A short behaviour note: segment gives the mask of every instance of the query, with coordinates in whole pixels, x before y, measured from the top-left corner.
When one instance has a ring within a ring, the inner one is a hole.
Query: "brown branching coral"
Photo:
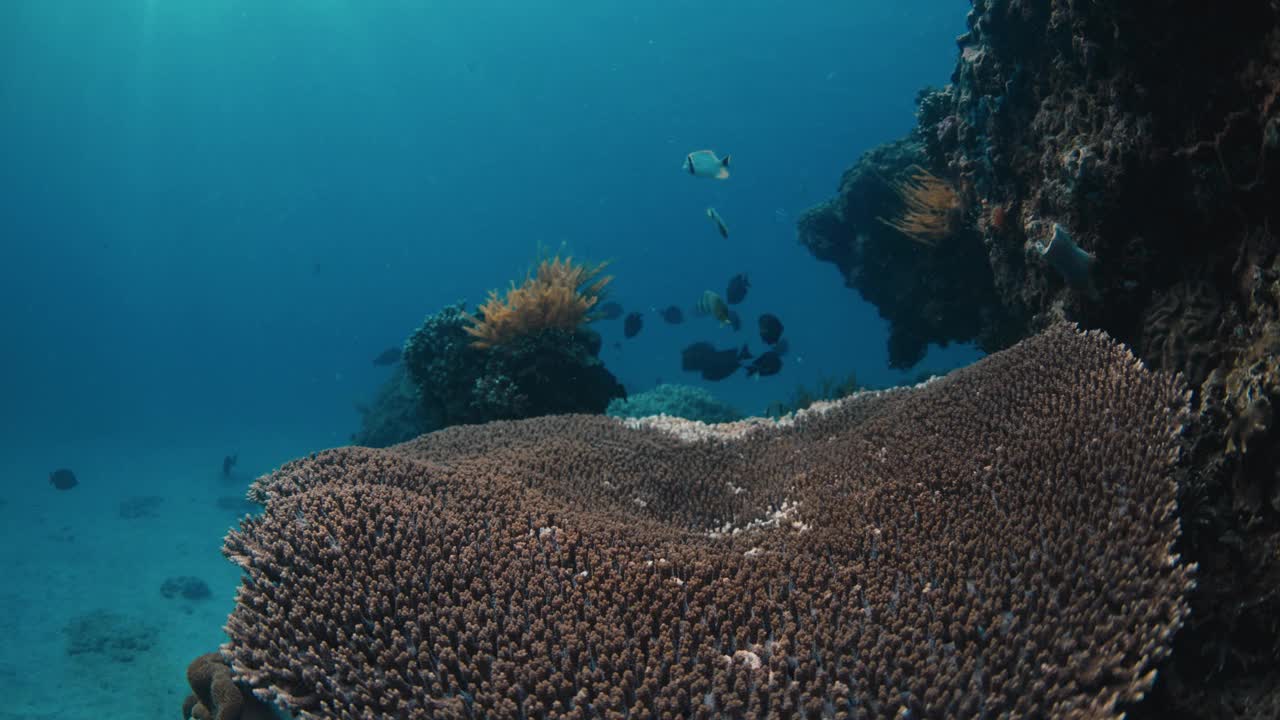
[[[497,290],[491,291],[485,303],[479,308],[480,316],[471,318],[472,324],[465,328],[467,333],[477,339],[471,344],[478,348],[490,348],[500,346],[516,338],[552,328],[573,329],[590,319],[591,311],[602,296],[605,287],[613,278],[602,274],[606,264],[575,264],[572,257],[562,258],[558,256],[540,263],[535,273],[530,274],[519,287],[513,282],[505,297],[500,297]]]
[[[1064,325],[928,384],[821,404],[779,423],[757,420],[711,426],[662,416],[633,420],[570,414],[450,428],[389,449],[340,448],[293,462],[254,484],[266,510],[228,535],[223,552],[246,572],[223,646],[239,680],[304,720],[343,718],[975,718],[1117,718],[1147,690],[1184,617],[1191,570],[1172,552],[1179,530],[1172,473],[1188,398],[1178,378],[1149,372],[1126,349],[1106,337]]]
[[[899,215],[892,220],[876,217],[880,222],[896,230],[916,242],[929,246],[936,246],[938,242],[954,233],[960,208],[960,198],[951,183],[934,175],[920,166],[914,165],[907,169],[913,173],[905,179],[890,184],[900,198],[903,207]]]

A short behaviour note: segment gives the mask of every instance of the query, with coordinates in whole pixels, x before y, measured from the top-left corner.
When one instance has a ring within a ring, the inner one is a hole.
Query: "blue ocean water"
[[[795,239],[795,218],[833,193],[841,173],[865,150],[911,129],[917,89],[947,83],[967,5],[944,0],[908,2],[588,2],[410,1],[12,0],[0,7],[0,294],[5,349],[0,367],[0,524],[4,529],[0,626],[12,640],[0,650],[0,719],[102,714],[149,718],[179,712],[187,660],[216,647],[238,576],[217,550],[248,480],[295,456],[345,443],[360,421],[354,405],[371,397],[387,374],[370,360],[451,301],[475,302],[524,274],[543,246],[610,263],[612,299],[646,314],[641,335],[624,341],[620,322],[599,322],[605,365],[634,393],[664,382],[695,383],[751,414],[826,376],[888,386],[915,376],[887,369],[885,325],[829,265],[817,262]],[[680,348],[699,339],[729,346],[750,338],[756,314],[768,311],[784,319],[791,352],[778,376],[705,383],[680,370]],[[684,305],[743,271],[752,278],[740,336],[702,319],[666,326],[653,309]],[[682,174],[684,154],[702,147],[733,155],[733,176],[721,183]],[[198,576],[212,588],[209,600],[166,599],[160,586],[178,576]],[[934,349],[920,367],[946,370],[977,357],[972,348]],[[58,466],[74,469],[81,485],[59,493],[45,479]],[[723,240],[702,214],[715,205],[732,229]],[[230,479],[221,476],[221,459],[232,452],[240,459]]]

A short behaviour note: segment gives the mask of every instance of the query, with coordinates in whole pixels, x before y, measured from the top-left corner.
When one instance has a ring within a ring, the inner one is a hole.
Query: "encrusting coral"
[[[1125,348],[1101,334],[1062,325],[930,383],[820,403],[785,420],[708,425],[661,417],[637,420],[575,414],[450,428],[389,449],[340,448],[292,462],[255,483],[250,493],[266,510],[228,535],[223,552],[245,571],[223,650],[240,681],[303,718],[870,717],[879,718],[1004,717],[1115,718],[1146,692],[1186,613],[1191,570],[1172,550],[1179,533],[1173,476],[1188,397],[1180,379],[1146,370]]]
[[[220,654],[215,652],[199,656],[188,666],[187,673],[188,683],[192,690],[183,705],[183,718],[187,720],[274,720],[275,716],[270,708],[247,692],[242,692],[232,679],[230,668]]]
[[[923,245],[932,246],[954,233],[959,218],[960,200],[953,186],[920,166],[914,165],[908,168],[911,173],[910,177],[891,184],[904,206],[899,215],[891,220],[879,217],[878,221],[898,231],[909,238]]]
[[[480,317],[472,317],[466,332],[476,339],[471,343],[475,347],[485,349],[506,345],[514,339],[548,329],[574,330],[589,320],[593,308],[602,296],[605,287],[613,278],[602,274],[606,264],[575,264],[572,257],[562,258],[558,256],[540,263],[535,273],[529,274],[520,286],[513,283],[503,298],[496,290],[490,291],[488,298],[479,308]]]

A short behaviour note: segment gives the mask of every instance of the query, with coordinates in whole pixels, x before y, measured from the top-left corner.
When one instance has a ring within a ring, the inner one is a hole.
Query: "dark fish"
[[[782,364],[781,357],[778,352],[774,350],[770,350],[756,358],[746,369],[748,376],[756,375],[763,376],[769,376],[777,374],[781,370]]]
[[[49,481],[52,486],[59,490],[68,490],[73,488],[78,485],[78,481],[75,475],[71,470],[63,468],[56,470],[49,475]]]
[[[779,354],[779,356],[785,356],[789,351],[789,343],[786,338],[782,338],[773,346],[773,350]]]
[[[735,310],[727,310],[727,319],[732,328],[735,332],[741,330],[741,317]]]
[[[612,320],[622,316],[624,311],[622,306],[616,302],[610,301],[599,305],[596,309],[594,315],[599,319]]]
[[[696,372],[700,371],[705,364],[708,357],[715,353],[715,348],[711,343],[705,342],[697,342],[688,346],[682,350],[682,366],[683,371]]]
[[[739,350],[732,349],[716,350],[709,342],[699,342],[686,347],[682,352],[682,370],[699,372],[703,379],[711,381],[718,381],[729,377],[741,367],[742,361],[751,357],[750,353],[745,345]]]
[[[730,279],[725,298],[729,304],[737,304],[743,301],[750,286],[750,283],[746,274],[737,274]]]
[[[398,346],[386,349],[373,359],[373,365],[378,366],[390,366],[400,361],[402,352],[402,348]]]
[[[784,328],[782,323],[778,317],[770,313],[766,313],[759,316],[758,323],[759,331],[762,341],[770,345],[776,345],[781,337]]]
[[[238,455],[225,455],[222,464],[222,475],[225,477],[230,477],[231,472],[238,460]]]
[[[719,381],[727,378],[734,374],[741,366],[741,362],[737,359],[735,351],[721,351],[726,353],[724,358],[720,359],[704,368],[700,373],[702,378],[709,381]]]
[[[642,314],[638,312],[632,312],[625,317],[624,324],[624,337],[628,339],[635,337],[641,331],[643,323],[642,318]]]
[[[660,313],[664,321],[670,324],[679,324],[683,322],[683,312],[678,306],[672,305],[662,310]]]

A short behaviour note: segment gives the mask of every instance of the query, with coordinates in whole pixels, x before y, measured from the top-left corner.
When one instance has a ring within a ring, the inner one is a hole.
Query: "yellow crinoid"
[[[541,261],[535,272],[530,272],[519,287],[513,282],[503,297],[494,289],[464,330],[475,339],[471,344],[478,348],[494,348],[517,338],[548,329],[573,329],[590,320],[592,310],[603,295],[604,288],[613,278],[602,273],[607,263],[591,264],[575,264],[572,257],[562,258],[558,255]]]
[[[893,221],[877,216],[877,220],[919,243],[929,246],[936,246],[939,241],[953,234],[959,219],[960,199],[951,183],[934,175],[920,166],[912,165],[908,169],[911,173],[910,177],[890,184],[901,200],[903,208]]]

